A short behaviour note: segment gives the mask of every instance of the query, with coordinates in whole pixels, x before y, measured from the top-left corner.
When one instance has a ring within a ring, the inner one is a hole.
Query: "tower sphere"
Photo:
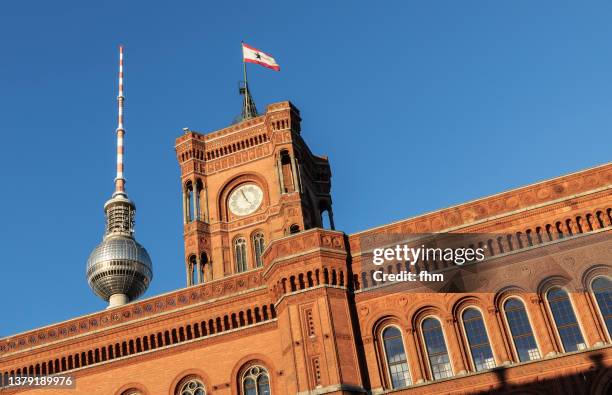
[[[104,206],[106,218],[106,231],[102,242],[92,251],[87,262],[86,276],[89,285],[96,294],[103,299],[110,302],[109,308],[126,303],[137,298],[145,292],[153,278],[152,261],[146,249],[133,238],[133,227],[135,212],[135,207],[132,201],[128,199],[124,192],[115,194]]]
[[[118,235],[106,237],[92,252],[87,262],[87,279],[90,286],[95,293],[104,300],[109,301],[112,295],[126,295],[128,300],[134,300],[144,293],[150,284],[153,275],[151,259],[145,248],[132,238]]]

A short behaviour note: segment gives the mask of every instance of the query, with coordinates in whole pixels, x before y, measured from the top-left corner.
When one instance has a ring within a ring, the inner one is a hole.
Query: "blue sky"
[[[0,8],[0,125],[1,223],[0,298],[4,307],[0,320],[0,337],[102,309],[106,305],[89,290],[84,276],[87,256],[103,235],[103,204],[113,191],[115,150],[117,45],[125,44],[126,144],[127,191],[137,205],[137,239],[148,248],[154,262],[155,277],[146,297],[184,286],[183,254],[179,172],[172,144],[183,127],[209,132],[227,126],[241,109],[236,86],[242,75],[240,40],[273,54],[283,69],[278,73],[254,65],[249,67],[250,85],[260,111],[269,103],[290,99],[302,110],[302,135],[315,153],[330,156],[336,227],[349,233],[608,162],[612,107],[612,26],[609,22],[612,4],[604,1],[473,1],[177,2],[35,1],[3,2]]]

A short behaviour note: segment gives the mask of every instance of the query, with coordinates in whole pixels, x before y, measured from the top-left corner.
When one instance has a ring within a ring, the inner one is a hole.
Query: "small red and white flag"
[[[276,71],[280,71],[280,67],[272,56],[261,51],[242,42],[243,57],[243,61],[246,62],[255,63],[274,70]]]

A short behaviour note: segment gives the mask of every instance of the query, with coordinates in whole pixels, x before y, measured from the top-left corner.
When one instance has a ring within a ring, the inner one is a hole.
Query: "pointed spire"
[[[248,82],[246,80],[243,85],[240,89],[240,92],[243,96],[243,103],[241,115],[241,120],[244,120],[252,118],[259,116],[258,115],[255,103],[251,95],[250,90],[248,86]]]
[[[123,45],[118,48],[120,52],[119,63],[119,92],[117,97],[118,103],[118,124],[116,132],[117,134],[117,169],[115,181],[115,191],[114,195],[121,194],[125,194],[125,181],[123,173],[124,168],[123,161],[124,148],[123,143],[125,132],[123,124],[123,110],[124,106],[123,85]]]

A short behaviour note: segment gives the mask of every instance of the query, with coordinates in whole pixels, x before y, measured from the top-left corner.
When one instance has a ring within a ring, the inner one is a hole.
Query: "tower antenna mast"
[[[124,138],[125,132],[123,122],[124,96],[123,91],[123,46],[120,46],[119,69],[118,81],[119,85],[119,90],[117,98],[118,104],[118,123],[116,131],[117,139],[117,165],[115,183],[115,194],[125,194],[125,181],[123,173],[124,167],[123,161],[124,149]]]
[[[116,131],[117,151],[115,189],[110,200],[105,203],[104,208],[106,219],[106,230],[102,242],[93,250],[88,259],[86,273],[88,283],[94,292],[109,303],[109,309],[132,301],[145,292],[153,278],[152,263],[149,255],[145,248],[135,240],[134,235],[135,205],[128,197],[125,191],[125,181],[123,171],[123,156],[124,152],[123,141],[125,133],[123,119],[124,96],[123,91],[123,46],[120,46],[119,72],[118,115],[118,122]]]

